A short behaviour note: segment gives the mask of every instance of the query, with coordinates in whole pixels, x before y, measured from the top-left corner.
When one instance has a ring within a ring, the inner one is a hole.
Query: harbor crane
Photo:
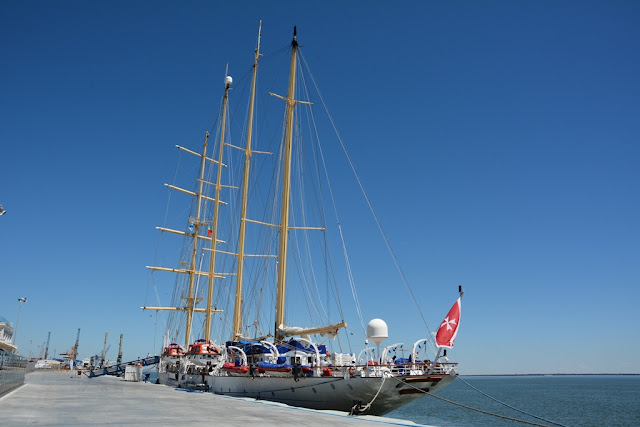
[[[44,360],[47,360],[48,358],[48,353],[50,341],[51,332],[48,332],[48,336],[45,349],[44,356]]]
[[[80,328],[78,328],[76,340],[73,348],[71,360],[72,360],[74,364],[78,354],[79,337],[80,333]]]
[[[107,344],[108,332],[105,332],[105,336],[103,349],[100,362],[100,367],[102,367],[104,366],[107,348]]]
[[[120,338],[119,349],[116,364],[118,365],[122,363],[122,348],[123,334],[120,334]]]

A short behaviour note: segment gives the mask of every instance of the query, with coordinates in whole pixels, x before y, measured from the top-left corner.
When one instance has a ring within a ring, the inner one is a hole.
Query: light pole
[[[12,343],[15,344],[16,340],[17,332],[19,323],[20,315],[23,303],[27,302],[27,298],[26,297],[24,298],[18,298],[18,300],[20,303],[18,315],[16,323],[16,325],[12,339]]]

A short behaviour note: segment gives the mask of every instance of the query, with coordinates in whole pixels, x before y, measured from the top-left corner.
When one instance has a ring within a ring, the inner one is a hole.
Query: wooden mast
[[[211,337],[211,323],[213,290],[215,273],[216,247],[217,243],[219,211],[220,200],[222,163],[223,159],[226,121],[226,115],[228,99],[228,92],[232,81],[230,77],[226,75],[225,80],[225,88],[223,102],[219,151],[217,175],[215,186],[215,196],[213,218],[211,241],[210,262],[209,266],[208,285],[207,304],[205,318],[205,340],[209,341]]]
[[[182,311],[186,311],[185,348],[188,348],[190,337],[194,312],[217,312],[222,310],[198,308],[194,306],[201,300],[194,297],[195,276],[210,276],[213,274],[215,278],[220,278],[225,277],[211,272],[203,272],[196,269],[196,259],[198,243],[198,239],[205,239],[200,234],[200,225],[206,224],[200,220],[202,201],[204,200],[215,201],[203,194],[204,174],[206,161],[217,163],[220,168],[223,164],[206,156],[209,135],[206,131],[202,155],[184,147],[176,146],[180,149],[201,158],[201,162],[198,191],[194,192],[171,185],[165,184],[167,187],[195,197],[197,198],[196,218],[190,218],[189,222],[193,225],[193,230],[189,233],[182,231],[161,227],[156,227],[157,229],[179,235],[190,237],[193,239],[191,261],[189,268],[171,268],[152,266],[146,267],[155,271],[165,271],[189,275],[189,288],[187,296],[182,299],[186,301],[183,307],[168,307],[148,306],[140,307],[145,310]]]
[[[190,338],[194,309],[196,304],[196,300],[194,293],[196,262],[198,243],[198,238],[194,237],[193,241],[189,277],[189,288],[187,297],[182,297],[185,301],[186,315],[185,344],[185,348],[188,348]],[[201,159],[199,185],[197,195],[197,202],[196,217],[194,223],[194,236],[199,236],[199,228],[201,224],[200,216],[201,214],[203,194],[202,193],[204,182],[204,175],[206,160],[206,155],[209,135],[206,131],[203,152]]]
[[[292,48],[290,67],[289,85],[287,99],[271,93],[287,102],[286,119],[283,176],[281,208],[280,234],[278,260],[276,305],[275,324],[275,342],[281,341],[288,336],[324,333],[336,334],[338,329],[348,326],[344,321],[328,326],[313,328],[296,328],[289,331],[285,330],[284,312],[285,298],[287,260],[288,232],[292,229],[309,229],[324,230],[324,228],[312,227],[289,227],[290,186],[291,180],[291,158],[293,131],[293,122],[296,103],[311,104],[310,102],[294,100],[295,92],[296,64],[298,46],[296,28],[294,26],[294,36],[291,44]]]
[[[210,339],[211,313],[223,311],[212,308],[213,279],[225,277],[219,273],[215,274],[215,256],[217,243],[222,243],[217,237],[219,204],[224,202],[219,201],[221,185],[221,174],[223,147],[228,146],[245,151],[243,190],[238,254],[236,253],[238,264],[234,310],[233,341],[241,336],[242,320],[242,286],[244,259],[249,256],[257,256],[276,257],[272,255],[246,255],[244,246],[246,221],[280,228],[280,239],[278,260],[275,335],[276,341],[281,341],[288,336],[324,333],[336,334],[337,330],[348,326],[344,321],[328,326],[312,328],[284,330],[284,312],[288,233],[292,229],[325,230],[317,227],[289,227],[289,213],[293,124],[295,105],[299,103],[312,105],[308,102],[295,100],[295,75],[298,45],[295,26],[292,48],[288,94],[287,98],[271,93],[269,94],[287,101],[282,197],[281,204],[281,221],[279,225],[250,220],[246,216],[250,159],[253,153],[272,154],[251,149],[255,88],[261,36],[261,23],[255,52],[246,148],[236,147],[224,141],[227,102],[230,81],[226,84],[225,89],[219,160],[206,157],[207,146],[209,134],[206,132],[203,155],[180,146],[176,147],[202,158],[198,192],[194,192],[166,184],[170,188],[197,197],[197,211],[196,218],[189,221],[195,227],[189,233],[162,227],[156,227],[162,231],[192,237],[194,241],[190,268],[171,268],[147,266],[151,270],[189,274],[189,292],[183,307],[140,307],[147,310],[187,311],[187,328],[185,334],[185,347],[188,348],[194,312],[206,313],[205,328],[206,339]],[[218,164],[215,199],[204,195],[202,191],[204,180],[204,166],[207,161]],[[200,220],[201,205],[203,200],[215,202],[212,237],[201,236],[199,230],[201,225],[208,224]],[[202,248],[211,252],[209,272],[196,271],[197,239],[211,240],[211,248]],[[209,280],[207,308],[195,308],[200,299],[194,297],[194,282],[196,276],[207,276]]]
[[[234,319],[231,339],[234,340],[241,336],[242,320],[242,288],[243,272],[245,253],[245,234],[247,205],[249,181],[249,169],[251,156],[252,134],[254,107],[256,79],[259,55],[261,34],[261,26],[262,22],[260,21],[257,46],[255,50],[251,91],[247,133],[244,164],[243,177],[241,216],[238,245],[235,300],[234,309]]]
[[[289,213],[291,169],[291,158],[293,125],[293,121],[296,101],[294,99],[295,89],[296,66],[298,43],[297,44],[296,27],[294,27],[294,36],[291,44],[292,48],[290,67],[289,83],[287,100],[284,161],[282,192],[279,250],[278,256],[277,279],[276,311],[275,318],[275,337],[276,341],[280,341],[283,337],[278,331],[285,326],[284,321],[285,287],[286,277],[289,222]]]

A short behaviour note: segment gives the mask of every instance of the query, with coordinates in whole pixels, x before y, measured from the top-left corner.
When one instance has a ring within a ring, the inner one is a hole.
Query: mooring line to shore
[[[472,407],[461,403],[450,400],[421,389],[412,384],[407,383],[394,377],[397,381],[409,386],[423,393],[443,401],[474,411],[488,415],[512,421],[535,426],[542,427],[550,427],[545,424],[541,424],[529,421],[494,413],[477,408]],[[562,424],[541,418],[517,409],[505,404],[505,405],[522,413],[555,425],[566,427]],[[503,403],[498,401],[496,402]]]
[[[557,422],[543,418],[527,412],[514,407],[491,396],[483,392],[464,380],[458,376],[458,380],[462,381],[465,384],[481,394],[486,397],[511,409],[548,423],[562,427],[568,427]]]

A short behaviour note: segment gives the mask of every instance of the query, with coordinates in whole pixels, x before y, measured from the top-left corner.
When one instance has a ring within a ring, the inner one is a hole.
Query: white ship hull
[[[208,386],[210,391],[216,394],[280,402],[288,405],[320,410],[335,410],[349,412],[358,402],[363,406],[372,403],[364,414],[383,415],[421,397],[427,392],[434,392],[446,386],[456,378],[456,374],[448,375],[372,377],[349,376],[339,377],[300,377],[297,382],[292,376],[286,377],[257,376],[253,379],[250,375],[240,376],[185,374],[167,372],[158,374],[159,383],[175,387],[183,387],[187,388]]]

